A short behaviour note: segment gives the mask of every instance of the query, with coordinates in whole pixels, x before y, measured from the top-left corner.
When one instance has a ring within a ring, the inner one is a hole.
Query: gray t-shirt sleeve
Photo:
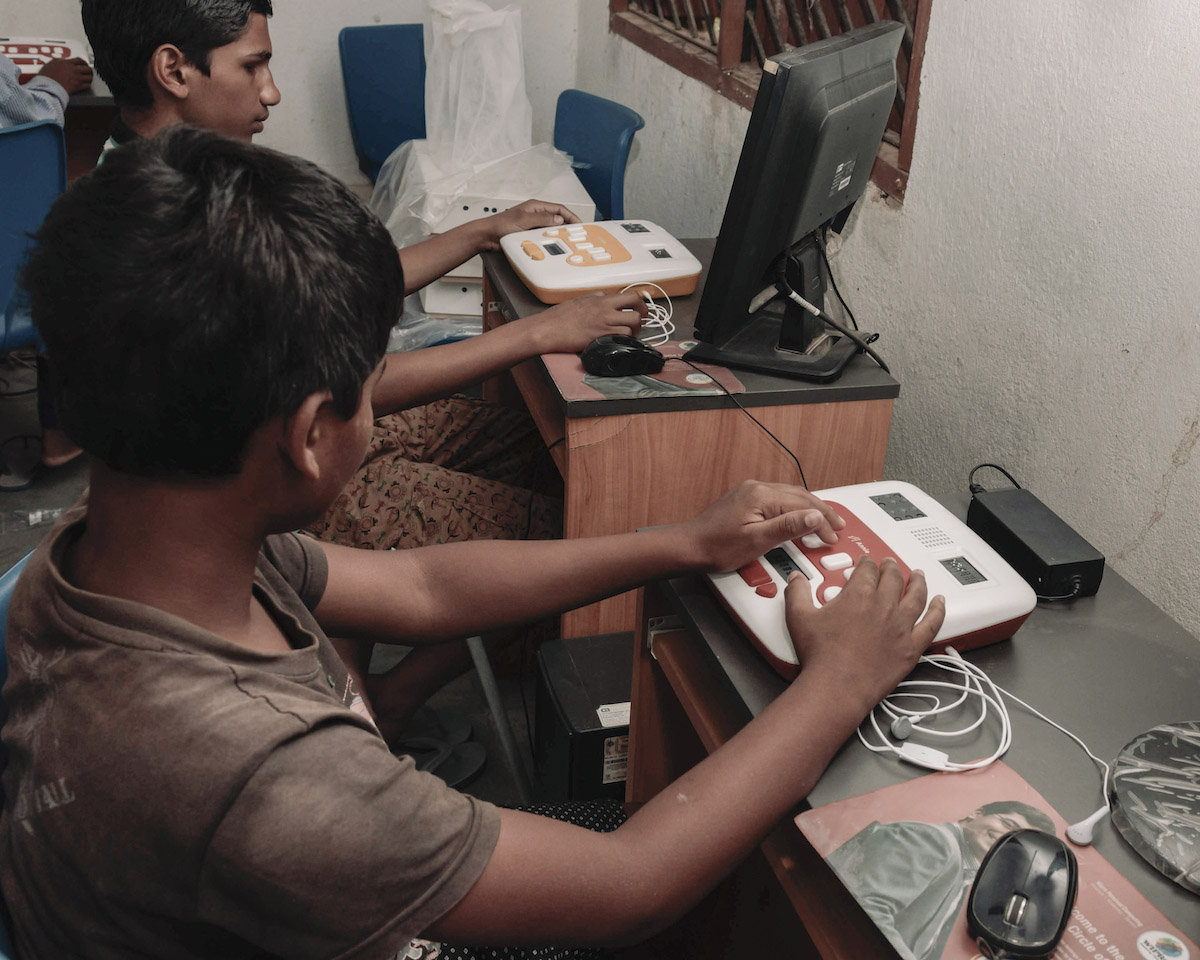
[[[499,835],[500,819],[496,807],[452,790],[436,777],[416,771],[410,759],[393,758],[381,740],[353,725],[331,722],[277,747],[244,786],[211,837],[201,874],[197,908],[201,919],[231,931],[277,955],[292,957],[390,957],[456,904],[475,883],[489,860]]]
[[[328,581],[328,560],[319,542],[310,536],[292,533],[269,536],[264,543],[263,552],[266,560],[297,594],[304,605],[310,610],[314,609],[322,597]]]

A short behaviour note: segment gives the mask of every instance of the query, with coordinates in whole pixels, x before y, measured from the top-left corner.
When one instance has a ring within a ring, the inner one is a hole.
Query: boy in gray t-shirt
[[[797,487],[746,482],[692,520],[665,528],[591,540],[472,542],[384,553],[328,545],[290,533],[323,511],[359,464],[372,428],[371,395],[405,284],[388,234],[353,193],[308,162],[182,126],[118,149],[60,199],[45,221],[24,280],[54,369],[54,394],[64,428],[93,457],[90,491],[37,550],[14,593],[7,636],[9,667],[0,883],[22,957],[391,957],[417,935],[463,943],[626,942],[656,930],[695,902],[802,796],[861,718],[909,669],[940,627],[943,607],[915,572],[906,588],[896,563],[862,561],[837,600],[815,610],[805,589],[788,589],[788,624],[804,666],[801,676],[747,729],[608,834],[476,802],[389,754],[326,635],[433,642],[567,610],[666,575],[737,568],[783,540],[813,532],[832,544],[842,523],[830,507]]]

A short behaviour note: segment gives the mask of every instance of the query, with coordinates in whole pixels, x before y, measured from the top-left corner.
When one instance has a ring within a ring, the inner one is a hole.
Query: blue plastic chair
[[[32,553],[26,555],[0,577],[0,688],[7,678],[8,664],[5,647],[7,612],[13,589],[21,572]],[[0,904],[0,960],[9,960],[13,955],[9,935],[4,925],[6,921],[5,913]],[[0,773],[2,773],[7,761],[7,755],[0,745]],[[0,727],[6,718],[7,712],[5,704],[0,699]],[[0,802],[3,802],[3,793],[0,789]]]
[[[616,102],[575,89],[566,89],[559,95],[556,108],[553,141],[555,147],[571,155],[577,176],[596,205],[598,220],[623,218],[624,175],[634,133],[645,125],[642,117],[634,111]]]
[[[374,184],[384,160],[401,144],[409,140],[425,138],[425,63],[422,24],[393,24],[389,25],[346,27],[339,32],[338,45],[351,133],[360,168]]]
[[[62,127],[53,121],[42,121],[0,129],[0,303],[4,308],[4,324],[0,339],[0,352],[38,343],[28,306],[27,296],[17,286],[17,277],[36,232],[53,202],[66,188],[67,182],[65,150]]]

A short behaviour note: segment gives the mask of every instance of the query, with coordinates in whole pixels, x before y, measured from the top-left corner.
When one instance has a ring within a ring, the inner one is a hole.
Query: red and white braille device
[[[708,575],[715,592],[749,638],[776,671],[789,680],[799,673],[798,660],[785,623],[784,588],[793,569],[805,576],[815,604],[829,603],[845,586],[860,555],[867,554],[877,561],[890,556],[898,562],[906,583],[913,568],[925,572],[930,597],[940,594],[946,598],[946,619],[931,648],[953,645],[959,652],[1010,638],[1037,605],[1034,591],[996,551],[942,505],[910,483],[881,481],[814,491],[815,495],[828,502],[846,522],[835,544],[826,544],[815,534],[785,542],[738,571]]]

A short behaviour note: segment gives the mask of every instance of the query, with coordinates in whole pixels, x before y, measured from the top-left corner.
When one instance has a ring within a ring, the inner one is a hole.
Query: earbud
[[[913,726],[912,720],[906,716],[899,716],[894,719],[890,725],[890,731],[893,737],[900,740],[905,740],[911,735]]]
[[[1109,813],[1109,807],[1106,805],[1095,812],[1086,819],[1068,827],[1066,832],[1068,839],[1078,845],[1085,846],[1093,843],[1093,834],[1095,826]]]

